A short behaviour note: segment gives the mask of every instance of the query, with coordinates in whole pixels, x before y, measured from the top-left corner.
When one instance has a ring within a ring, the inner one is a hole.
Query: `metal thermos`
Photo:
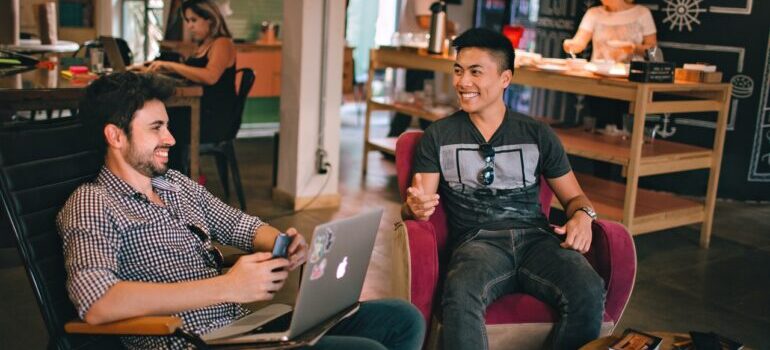
[[[443,53],[443,49],[446,30],[446,3],[442,1],[439,1],[432,4],[430,8],[432,15],[431,17],[430,36],[428,47],[428,52],[435,54],[439,54]]]

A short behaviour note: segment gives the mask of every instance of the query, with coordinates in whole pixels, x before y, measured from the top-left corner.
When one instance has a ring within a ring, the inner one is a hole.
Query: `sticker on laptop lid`
[[[319,234],[314,237],[312,244],[310,248],[310,253],[309,262],[312,264],[318,263],[322,259],[325,254],[326,238],[326,234]]]
[[[314,236],[313,242],[310,248],[310,253],[309,262],[312,264],[318,263],[326,254],[331,248],[333,244],[334,240],[334,234],[331,229],[327,228],[324,232],[318,234]]]
[[[325,232],[326,238],[326,242],[324,248],[324,252],[327,253],[330,251],[335,239],[335,237],[334,233],[331,228],[326,228]]]
[[[324,274],[327,263],[327,260],[324,258],[318,263],[312,266],[312,268],[310,278],[311,281],[316,280],[322,277]]]

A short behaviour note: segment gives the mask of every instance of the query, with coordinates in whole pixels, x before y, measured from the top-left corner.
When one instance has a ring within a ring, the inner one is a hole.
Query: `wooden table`
[[[626,101],[630,102],[629,112],[636,116],[660,113],[716,112],[715,132],[711,149],[656,139],[654,143],[645,143],[643,139],[645,118],[635,118],[630,138],[623,140],[619,137],[605,137],[573,129],[555,129],[567,153],[586,158],[621,165],[626,179],[626,184],[613,182],[582,174],[577,174],[582,187],[595,206],[600,217],[622,222],[635,235],[696,223],[702,223],[700,241],[702,247],[709,246],[731,94],[731,84],[711,84],[680,82],[672,83],[643,83],[631,82],[624,78],[603,78],[588,72],[576,73],[553,73],[526,67],[515,68],[512,84]],[[432,120],[438,118],[429,112],[381,98],[373,98],[371,85],[377,69],[402,68],[452,73],[455,59],[445,56],[389,49],[373,49],[370,54],[369,79],[367,83],[367,108],[365,120],[363,174],[366,173],[368,151],[378,150],[394,154],[395,138],[371,139],[369,132],[372,111],[379,110],[395,111]],[[665,193],[645,190],[638,187],[639,177],[685,171],[696,169],[709,169],[709,178],[706,187],[705,201],[692,200]]]
[[[690,335],[682,333],[660,332],[644,332],[662,338],[662,341],[659,350],[669,350],[673,349],[672,343],[685,340],[690,340]],[[611,344],[620,339],[620,336],[611,335],[594,340],[580,348],[580,350],[607,350]]]
[[[85,95],[86,86],[93,80],[63,78],[58,70],[35,69],[25,72],[0,78],[0,108],[14,110],[42,110],[77,109],[80,101]],[[190,85],[188,86],[177,86],[174,95],[165,102],[166,106],[187,106],[191,108],[190,163],[190,173],[192,179],[197,179],[199,174],[200,116],[200,99],[203,93],[202,87],[198,85]]]
[[[644,332],[662,338],[661,344],[658,350],[673,350],[673,342],[679,342],[692,339],[689,334],[682,333],[666,332],[657,331],[655,332]],[[611,344],[620,339],[621,336],[611,335],[609,336],[603,337],[590,342],[579,349],[580,350],[607,350]],[[744,346],[743,350],[750,350],[750,348]]]

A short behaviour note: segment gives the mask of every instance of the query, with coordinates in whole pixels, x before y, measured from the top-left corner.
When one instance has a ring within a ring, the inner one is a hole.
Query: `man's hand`
[[[285,268],[290,265],[289,260],[280,258],[276,259],[272,259],[272,253],[261,252],[242,256],[230,270],[223,276],[227,281],[227,289],[230,294],[227,301],[239,303],[247,303],[257,301],[270,300],[274,297],[274,293],[282,288],[285,280],[288,276],[288,272]]]
[[[592,238],[592,229],[591,227],[592,219],[584,212],[578,209],[566,223],[564,226],[558,226],[553,229],[558,234],[562,235],[566,234],[566,240],[560,244],[563,248],[576,250],[582,254],[586,253],[590,249]]]
[[[289,269],[291,271],[295,269],[299,266],[305,263],[307,259],[307,253],[308,247],[305,238],[300,234],[294,228],[290,228],[285,232],[292,238],[292,242],[288,248],[289,262],[290,262]]]
[[[425,221],[435,212],[435,208],[439,203],[439,194],[425,194],[422,184],[422,178],[420,173],[414,175],[413,186],[407,189],[407,196],[406,203],[409,210],[414,219]]]

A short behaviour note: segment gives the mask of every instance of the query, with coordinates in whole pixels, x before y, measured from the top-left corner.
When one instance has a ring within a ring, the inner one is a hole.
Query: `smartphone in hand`
[[[280,233],[276,238],[273,249],[272,254],[272,258],[288,258],[288,248],[291,242],[291,238],[288,234],[284,233]]]
[[[279,258],[284,258],[284,259],[288,258],[288,247],[291,242],[291,238],[285,233],[279,233],[275,240],[273,249],[272,254],[272,259]],[[281,270],[281,268],[272,270],[275,271]]]

